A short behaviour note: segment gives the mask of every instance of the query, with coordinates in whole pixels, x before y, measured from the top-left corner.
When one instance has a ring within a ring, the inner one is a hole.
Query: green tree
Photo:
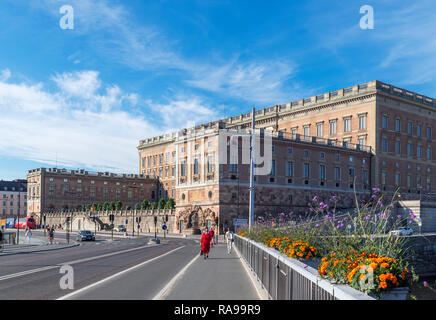
[[[90,210],[92,206],[91,204],[87,204],[86,207],[86,211],[90,211]]]
[[[160,209],[164,209],[166,204],[166,203],[165,199],[161,198],[158,203],[158,208]]]
[[[165,206],[166,209],[174,209],[175,207],[175,202],[173,198],[169,198]]]
[[[98,204],[94,202],[93,204],[92,202],[92,207],[96,210],[98,210]]]
[[[103,205],[100,203],[98,203],[97,206],[97,211],[102,211],[103,209]]]
[[[106,202],[104,202],[103,206],[103,210],[106,211],[110,210],[109,209],[109,204],[106,200]]]
[[[122,207],[122,203],[119,199],[116,203],[115,208],[117,210],[121,210]]]
[[[149,204],[148,200],[144,199],[141,204],[141,210],[146,210],[148,208]]]
[[[149,206],[149,209],[157,209],[157,203],[155,202],[151,202]]]
[[[115,210],[116,208],[115,202],[113,201],[111,202],[110,202],[109,206],[110,210]]]

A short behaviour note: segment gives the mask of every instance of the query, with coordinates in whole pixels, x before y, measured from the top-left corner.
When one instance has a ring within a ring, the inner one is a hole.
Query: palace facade
[[[354,194],[363,199],[369,196],[372,188],[377,187],[391,194],[397,190],[406,198],[417,198],[436,192],[436,168],[434,159],[436,118],[436,100],[419,94],[378,81],[369,82],[287,103],[257,110],[255,117],[256,126],[272,136],[272,168],[270,174],[256,176],[255,187],[255,215],[304,210],[315,195],[326,200],[335,195],[340,197],[338,208],[349,208],[354,206]],[[252,119],[251,112],[194,127],[140,141],[138,148],[140,174],[159,179],[158,198],[174,197],[176,202],[176,212],[185,217],[190,211],[207,210],[219,217],[221,226],[232,225],[235,219],[248,219],[249,183],[249,165],[242,160],[249,150],[239,138],[238,142],[222,139],[223,133],[250,131]],[[232,160],[231,149],[234,143],[238,155]],[[227,161],[220,161],[223,150],[227,156]],[[185,219],[179,221],[180,229],[184,228]]]
[[[27,177],[28,188],[27,193],[27,215],[35,218],[38,223],[40,222],[41,212],[70,211],[82,211],[87,204],[93,203],[114,202],[121,201],[123,205],[123,209],[133,209],[141,204],[144,199],[152,201],[156,201],[159,181],[139,174],[117,174],[106,172],[91,172],[83,170],[71,170],[52,168],[38,168],[40,169],[29,170]]]

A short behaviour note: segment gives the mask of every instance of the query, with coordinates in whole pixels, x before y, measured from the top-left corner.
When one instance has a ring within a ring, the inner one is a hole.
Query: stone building
[[[0,219],[11,218],[16,218],[18,213],[20,217],[25,217],[27,214],[27,180],[18,180],[8,181],[0,180]]]
[[[332,195],[341,195],[340,207],[353,207],[354,189],[359,197],[367,197],[372,187],[378,187],[390,194],[398,189],[407,200],[436,192],[436,170],[434,158],[434,132],[436,125],[436,100],[425,96],[378,81],[365,83],[283,104],[256,110],[256,128],[261,128],[273,136],[272,164],[273,168],[271,174],[256,176],[256,215],[303,209],[315,194],[326,199]],[[162,182],[158,192],[163,197],[174,197],[177,205],[176,215],[185,216],[190,212],[207,211],[210,218],[206,223],[210,225],[213,215],[219,216],[221,225],[231,225],[234,218],[248,218],[249,182],[248,165],[241,162],[241,158],[249,152],[240,140],[237,144],[238,152],[237,160],[221,162],[218,155],[224,148],[230,148],[220,137],[223,130],[250,130],[252,118],[251,112],[180,131],[142,140],[138,145],[140,173],[158,178]],[[178,222],[179,229],[184,229],[185,217]]]
[[[123,205],[123,209],[135,208],[135,204],[139,206],[144,199],[148,199],[152,201],[157,201],[158,180],[154,179],[139,174],[117,174],[106,172],[90,172],[83,170],[71,170],[52,168],[41,168],[28,171],[28,178],[27,211],[29,216],[34,216],[38,224],[42,212],[46,212],[66,210],[82,210],[87,204],[94,203],[114,202],[121,201]]]

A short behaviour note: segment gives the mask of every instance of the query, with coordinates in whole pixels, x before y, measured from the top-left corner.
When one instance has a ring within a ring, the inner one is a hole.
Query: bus
[[[32,229],[36,228],[36,224],[34,219],[31,217],[28,217],[24,218],[20,218],[19,221],[19,227],[20,229],[24,229],[27,227],[29,227],[31,229]],[[13,227],[17,228],[17,222],[15,222],[15,226]]]

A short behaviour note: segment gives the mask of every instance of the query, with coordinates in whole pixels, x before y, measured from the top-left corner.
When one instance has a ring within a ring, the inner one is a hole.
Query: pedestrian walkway
[[[260,299],[254,286],[244,268],[240,259],[233,249],[231,255],[228,255],[226,244],[219,244],[211,248],[208,259],[204,259],[200,254],[200,245],[198,251],[198,256],[192,264],[188,268],[164,294],[158,298],[168,300],[256,300]]]
[[[37,252],[55,250],[67,248],[76,246],[79,245],[74,243],[72,244],[59,243],[55,243],[53,244],[29,244],[9,245],[5,245],[3,250],[4,251],[0,252],[0,257],[3,256],[15,254],[20,254]]]

